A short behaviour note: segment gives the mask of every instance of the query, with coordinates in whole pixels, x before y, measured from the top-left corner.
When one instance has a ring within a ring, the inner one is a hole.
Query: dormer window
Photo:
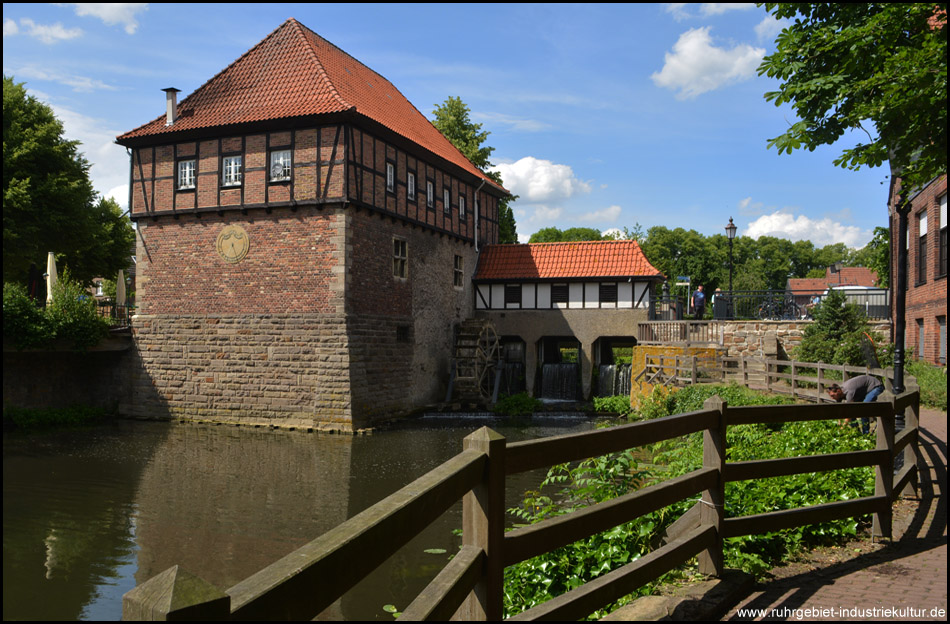
[[[191,159],[192,160],[183,160],[178,162],[177,181],[177,187],[179,190],[195,188],[196,172],[196,165],[195,160]]]
[[[291,150],[278,150],[271,152],[270,165],[270,181],[283,181],[290,180],[291,176]]]
[[[222,158],[222,186],[240,186],[242,179],[242,156],[227,156]]]

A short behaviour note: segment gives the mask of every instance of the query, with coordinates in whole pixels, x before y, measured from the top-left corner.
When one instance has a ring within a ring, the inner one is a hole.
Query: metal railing
[[[101,317],[110,319],[113,328],[130,327],[135,305],[125,305],[117,306],[114,301],[107,299],[96,300],[97,314]]]
[[[817,294],[813,291],[767,290],[765,291],[734,291],[730,293],[713,293],[711,315],[714,319],[731,320],[810,320],[812,308],[824,298],[824,294]],[[846,303],[860,307],[869,319],[886,319],[890,316],[889,293],[888,289],[865,289],[842,287],[840,291],[845,295]]]
[[[400,616],[406,620],[500,620],[503,615],[504,568],[622,524],[685,499],[702,496],[699,502],[667,531],[670,541],[648,554],[510,619],[580,619],[697,556],[702,574],[723,574],[723,539],[872,514],[875,536],[891,536],[892,502],[907,485],[915,485],[921,456],[915,451],[918,437],[919,390],[909,384],[907,392],[876,403],[729,407],[716,396],[706,401],[702,410],[617,427],[509,444],[503,436],[485,427],[463,439],[462,453],[370,508],[225,591],[175,566],[135,588],[123,596],[123,619],[169,620],[174,619],[312,619],[454,504],[463,499],[463,544],[460,551]],[[703,435],[703,468],[580,510],[505,533],[505,476],[652,444],[702,431]],[[742,462],[726,462],[726,429],[733,425],[858,418],[878,419],[876,450]],[[725,517],[725,482],[861,467],[876,467],[874,496],[739,517]],[[904,415],[907,427],[895,437],[895,415]],[[903,452],[904,468],[894,475],[894,457]]]

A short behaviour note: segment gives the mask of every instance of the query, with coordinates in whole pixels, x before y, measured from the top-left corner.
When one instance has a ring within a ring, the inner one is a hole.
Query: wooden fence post
[[[161,573],[129,591],[123,596],[122,607],[122,620],[127,621],[184,621],[207,620],[230,620],[230,596],[218,588],[200,578],[181,569],[177,565]]]
[[[697,383],[698,372],[697,369],[697,356],[693,355],[691,359],[691,384],[694,385]]]
[[[823,374],[822,363],[819,361],[817,364],[817,386],[816,403],[820,404],[822,399],[823,381]]]
[[[704,575],[721,576],[724,569],[723,556],[724,488],[725,483],[723,478],[725,461],[726,421],[727,404],[718,395],[709,398],[704,402],[703,409],[719,411],[716,425],[705,430],[703,440],[703,468],[717,468],[718,476],[715,486],[703,492],[700,507],[700,524],[715,526],[716,536],[714,545],[698,554],[699,571]]]
[[[887,505],[885,510],[873,514],[872,529],[872,538],[877,537],[892,538],[892,513],[894,470],[894,446],[896,397],[892,397],[890,401],[891,408],[888,415],[879,419],[876,435],[876,449],[888,451],[884,460],[875,467],[875,496],[885,496],[887,500]]]
[[[463,497],[463,546],[478,546],[486,553],[486,561],[482,578],[456,613],[460,620],[499,621],[503,615],[503,560],[501,552],[504,536],[505,492],[505,458],[506,440],[502,435],[485,426],[463,439],[463,450],[477,450],[488,454],[488,461],[482,482]]]
[[[918,433],[918,439],[916,443],[907,445],[903,451],[904,465],[907,466],[912,464],[916,465],[917,469],[915,476],[905,489],[901,492],[896,493],[897,496],[905,495],[912,496],[916,494],[920,476],[926,468],[926,464],[920,452],[919,421],[919,413],[920,409],[919,400],[919,387],[909,384],[905,392],[916,392],[916,399],[904,410],[905,430],[917,429]]]

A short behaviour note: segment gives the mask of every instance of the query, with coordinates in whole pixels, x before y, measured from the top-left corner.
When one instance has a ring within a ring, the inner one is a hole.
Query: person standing
[[[876,402],[877,397],[883,392],[884,387],[881,381],[871,375],[861,375],[845,381],[842,385],[832,384],[827,391],[830,398],[837,402],[844,400],[848,402]],[[861,427],[862,433],[869,433],[869,423],[867,418],[861,418]],[[851,419],[846,419],[847,424]]]
[[[691,304],[695,313],[695,319],[699,320],[703,318],[705,310],[705,295],[703,291],[703,285],[698,285],[696,291],[692,294]]]

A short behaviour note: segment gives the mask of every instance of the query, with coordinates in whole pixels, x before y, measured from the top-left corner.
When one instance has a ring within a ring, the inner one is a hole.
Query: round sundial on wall
[[[222,229],[217,238],[216,247],[219,254],[224,260],[230,263],[237,263],[244,259],[249,249],[249,238],[245,230],[239,226],[235,225],[229,225]]]

